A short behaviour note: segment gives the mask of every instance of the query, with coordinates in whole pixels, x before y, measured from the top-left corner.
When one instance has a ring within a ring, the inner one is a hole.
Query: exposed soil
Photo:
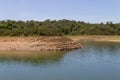
[[[118,36],[109,35],[111,36],[105,35],[85,35],[87,36],[83,35],[79,35],[81,36],[66,36],[69,38],[75,41],[76,42],[89,41],[93,41],[106,42],[116,42],[120,43],[120,36],[116,35]]]
[[[49,37],[42,36],[44,37],[19,37],[15,38],[17,37],[4,38],[0,38],[0,50],[36,50],[45,51],[49,51],[64,50],[71,50],[81,48],[81,47],[80,43],[78,43],[69,38],[57,36],[51,37],[47,36]]]

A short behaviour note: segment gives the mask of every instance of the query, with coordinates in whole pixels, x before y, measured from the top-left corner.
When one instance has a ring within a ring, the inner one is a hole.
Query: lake
[[[84,48],[76,50],[70,51],[65,51],[51,52],[47,52],[29,51],[1,51],[0,54],[0,80],[120,80],[120,43],[101,42],[85,42],[81,44],[85,47]]]

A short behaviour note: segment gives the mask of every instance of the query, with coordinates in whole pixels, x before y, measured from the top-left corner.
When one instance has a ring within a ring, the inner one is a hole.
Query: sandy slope
[[[84,41],[94,41],[107,42],[116,42],[120,43],[120,36],[118,34],[117,36],[113,35],[79,35],[77,36],[66,36],[69,38],[75,41],[79,41],[77,42]]]
[[[0,50],[38,50],[42,51],[55,50],[69,50],[74,49],[81,48],[80,44],[76,42],[75,42],[72,40],[68,38],[64,37],[60,37],[56,36],[57,37],[10,37],[10,38],[8,37],[0,38]]]

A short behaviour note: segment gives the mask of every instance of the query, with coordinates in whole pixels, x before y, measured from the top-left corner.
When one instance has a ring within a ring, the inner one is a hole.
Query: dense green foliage
[[[93,24],[87,23],[80,21],[72,21],[64,19],[62,20],[52,20],[52,21],[48,19],[49,20],[41,21],[32,21],[34,20],[28,21],[14,21],[12,20],[0,21],[0,36],[49,36],[66,35],[120,35],[120,23],[113,24],[112,22],[108,22],[105,24],[102,23],[98,24]]]

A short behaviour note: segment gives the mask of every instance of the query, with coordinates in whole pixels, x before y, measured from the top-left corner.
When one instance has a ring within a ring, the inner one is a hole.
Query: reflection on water
[[[76,50],[63,52],[59,51],[60,52],[48,52],[30,51],[1,51],[0,54],[0,80],[120,80],[120,75],[119,77],[120,71],[120,43],[101,42],[82,42],[84,43],[80,43],[84,46],[84,48]]]
[[[41,51],[1,51],[0,54],[0,63],[9,62],[7,63],[14,62],[20,62],[25,63],[40,64],[45,63],[46,65],[47,62],[51,63],[49,62],[53,63],[58,62],[56,63],[60,62],[60,61],[63,56],[65,52],[59,51],[55,52],[57,51],[50,51],[52,52],[48,51],[50,52],[46,51],[42,52],[44,51],[39,52]]]

